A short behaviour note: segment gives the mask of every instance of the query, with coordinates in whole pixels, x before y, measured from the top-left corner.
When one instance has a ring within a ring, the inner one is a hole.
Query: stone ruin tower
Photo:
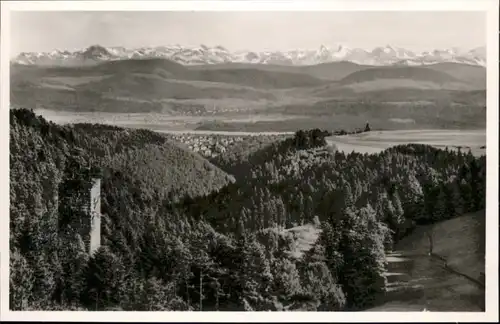
[[[73,234],[80,234],[85,246],[85,250],[91,255],[101,246],[101,181],[99,174],[87,172],[84,174],[76,174],[62,182],[59,192],[60,201],[59,206],[60,219],[59,227],[70,228]]]
[[[91,178],[90,196],[88,197],[89,213],[90,217],[89,222],[89,239],[88,237],[89,245],[88,250],[89,254],[93,254],[101,245],[101,197],[100,199],[101,191],[101,178]]]

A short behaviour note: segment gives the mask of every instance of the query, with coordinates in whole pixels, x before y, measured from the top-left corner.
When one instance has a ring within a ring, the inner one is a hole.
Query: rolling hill
[[[385,66],[381,67],[366,65],[362,65],[346,61],[333,62],[302,66],[242,63],[230,63],[188,66],[188,68],[196,71],[205,70],[244,69],[249,70],[253,69],[272,72],[303,73],[319,79],[349,83],[359,79],[367,80],[381,79],[399,79],[401,78],[422,81],[429,81],[438,83],[463,82],[477,86],[480,89],[485,89],[486,85],[486,69],[481,66],[449,62],[425,65],[424,67],[420,66]],[[434,73],[433,71],[444,72],[442,73]]]
[[[238,154],[228,163],[241,173],[234,182],[227,174],[198,156],[184,150],[160,134],[144,130],[130,130],[106,125],[82,124],[63,126],[50,123],[28,110],[10,110],[10,118],[10,305],[13,310],[58,310],[63,309],[110,310],[259,311],[294,310],[345,311],[361,310],[372,306],[380,294],[386,291],[385,243],[391,239],[390,230],[399,237],[415,224],[433,223],[485,208],[486,159],[420,145],[401,145],[374,155],[346,154],[325,148],[325,133],[319,130],[297,131],[293,137],[262,146],[250,146],[248,154]],[[95,176],[101,179],[101,216],[100,247],[94,252],[86,248],[88,231],[82,224],[85,210],[78,208],[79,195],[68,195],[67,189],[85,189],[82,185]],[[452,251],[439,240],[435,247]],[[457,232],[465,235],[472,227],[466,226]],[[457,257],[457,261],[471,256],[466,253]],[[473,243],[460,245],[465,251]]]
[[[232,181],[232,177],[221,170],[200,156],[179,146],[160,134],[142,129],[134,130],[105,125],[87,124],[77,124],[69,126],[56,125],[25,109],[19,110],[11,110],[10,130],[11,134],[10,150],[11,154],[11,181],[27,172],[25,163],[29,160],[36,163],[36,168],[40,170],[49,167],[57,167],[56,173],[62,172],[69,160],[80,157],[84,161],[92,161],[97,166],[111,171],[104,181],[114,181],[116,177],[113,172],[119,170],[121,174],[140,183],[147,183],[148,193],[164,196],[173,193],[194,196],[203,195],[222,187]],[[57,179],[53,185],[59,184]]]
[[[139,179],[142,184],[147,187],[156,191],[162,191],[179,193],[194,196],[205,195],[210,193],[214,190],[222,187],[232,181],[233,177],[227,174],[200,156],[192,153],[188,151],[170,143],[166,145],[145,145],[144,147],[128,151],[115,155],[110,159],[109,164],[113,169],[120,170],[131,177]]]
[[[231,111],[238,100],[236,111],[250,111],[256,107],[272,113],[276,112],[309,117],[314,116],[337,115],[341,124],[346,118],[340,118],[340,108],[331,109],[330,101],[350,105],[351,109],[347,114],[363,119],[377,117],[375,110],[371,109],[368,115],[366,109],[357,110],[358,104],[380,103],[386,105],[377,115],[383,119],[398,118],[408,110],[395,111],[394,106],[412,106],[412,115],[430,116],[423,121],[427,126],[431,118],[447,118],[453,105],[468,106],[479,114],[482,119],[483,110],[476,109],[485,105],[485,68],[455,63],[442,63],[425,66],[387,66],[379,67],[359,65],[351,62],[335,62],[306,66],[289,66],[265,64],[230,63],[193,66],[185,66],[167,59],[155,58],[108,61],[97,65],[74,67],[58,67],[11,65],[11,101],[13,107],[26,107],[65,111],[127,113],[159,113],[171,115],[208,114],[210,109],[221,111]],[[429,102],[433,105],[448,105],[449,111],[439,110],[443,115],[438,117],[435,109],[431,111],[422,102]],[[269,123],[261,127],[276,127]],[[458,118],[463,117],[464,112],[459,112]],[[475,115],[467,110],[466,116]],[[237,123],[236,128],[246,126]],[[319,127],[316,122],[310,127]],[[413,111],[418,107],[420,112]]]
[[[301,72],[308,74],[321,79],[336,81],[340,80],[355,72],[374,67],[373,66],[367,65],[362,65],[350,62],[344,61],[339,62],[334,62],[300,67]]]
[[[153,74],[140,73],[131,74],[125,75],[116,75],[93,82],[88,82],[75,87],[76,91],[99,93],[106,97],[117,98],[132,98],[142,100],[178,99],[229,98],[249,99],[254,100],[263,99],[274,99],[273,95],[265,92],[259,89],[243,86],[234,85],[229,83],[222,83],[199,81],[188,81],[173,79],[169,79]]]
[[[166,104],[165,100],[183,100],[214,99],[219,100],[238,99],[256,102],[262,100],[275,100],[275,92],[286,88],[318,86],[327,82],[308,75],[298,73],[266,71],[255,69],[235,69],[191,70],[177,63],[162,59],[153,59],[149,60],[133,60],[111,61],[96,65],[79,67],[44,67],[13,65],[11,69],[11,101],[13,106],[75,111],[138,112],[153,112],[172,113],[171,102]]]
[[[75,67],[40,67],[32,66],[12,65],[11,77],[15,80],[22,80],[26,81],[33,78],[48,77],[77,77],[100,76],[112,75],[117,76],[127,75],[135,73],[151,74],[170,79],[197,81],[220,82],[260,88],[284,88],[310,86],[316,86],[325,82],[314,77],[296,72],[282,71],[270,71],[262,69],[231,68],[213,69],[190,69],[172,61],[164,59],[131,59],[127,60],[111,61],[91,66]]]
[[[481,91],[486,89],[486,72],[485,68],[452,63],[443,63],[427,67],[390,66],[380,67],[371,67],[357,70],[337,81],[310,89],[304,89],[304,92],[309,92],[310,96],[336,98],[387,101],[400,101],[431,100],[438,97],[448,97],[452,94],[457,94],[462,92]]]
[[[11,81],[11,101],[14,106],[21,107],[43,108],[57,110],[83,111],[130,112],[153,112],[172,113],[172,103],[163,100],[208,99],[222,99],[233,98],[257,101],[264,99],[273,100],[274,96],[267,91],[234,83],[224,83],[199,80],[181,65],[163,60],[141,61],[137,60],[131,62],[115,61],[96,66],[76,68],[65,67],[51,68],[22,67],[13,69]],[[248,76],[239,83],[250,82],[270,82],[275,84],[281,82],[275,78],[250,78]],[[224,74],[223,78],[239,78],[238,74],[228,75]],[[217,72],[204,78],[217,80]]]
[[[340,80],[340,85],[348,85],[354,83],[358,83],[377,80],[380,79],[408,79],[416,81],[425,81],[438,83],[455,82],[460,81],[446,73],[422,67],[412,67],[388,66],[386,67],[378,67],[370,68],[354,72]]]
[[[242,69],[250,70],[252,69],[273,72],[298,73],[303,73],[315,78],[333,81],[339,80],[354,72],[372,67],[368,65],[362,65],[345,61],[341,61],[339,62],[331,62],[314,65],[297,66],[295,65],[278,65],[268,64],[246,63],[224,63],[220,64],[198,65],[189,66],[189,69],[196,71],[205,70]]]
[[[444,72],[460,80],[468,82],[475,85],[480,89],[486,89],[486,68],[481,66],[472,65],[455,63],[451,62],[442,63],[427,65],[426,68],[432,69],[437,71]]]

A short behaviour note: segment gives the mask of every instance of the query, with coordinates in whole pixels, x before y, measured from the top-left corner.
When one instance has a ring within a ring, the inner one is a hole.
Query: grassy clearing
[[[446,257],[449,265],[473,277],[477,277],[480,271],[484,271],[485,211],[466,215],[450,220],[427,226],[418,227],[414,232],[397,244],[395,254],[387,257],[389,264],[389,274],[395,275],[397,281],[389,280],[388,288],[389,293],[381,299],[381,304],[366,311],[442,311],[481,311],[480,305],[484,300],[484,291],[480,289],[473,283],[463,277],[454,274],[443,268],[442,263],[426,255],[428,251],[428,240],[425,233],[431,229],[434,233],[434,252]],[[312,224],[308,224],[284,230],[284,234],[293,236],[293,245],[289,253],[293,258],[299,258],[315,244],[321,231]]]
[[[303,254],[311,249],[318,239],[321,232],[321,230],[315,226],[311,224],[304,225],[295,227],[285,230],[286,233],[292,233],[294,240],[294,245],[289,253],[295,258],[302,258]]]
[[[485,296],[483,290],[469,280],[444,269],[442,262],[426,255],[429,250],[429,243],[426,233],[431,230],[434,235],[434,252],[443,256],[447,259],[448,265],[469,276],[477,278],[480,271],[484,271],[485,253],[485,213],[482,211],[435,224],[417,228],[413,233],[398,243],[396,247],[397,255],[405,257],[411,261],[401,268],[394,264],[397,258],[388,258],[389,267],[398,267],[396,271],[406,273],[410,279],[403,282],[394,282],[390,284],[390,291],[386,296],[385,303],[367,311],[421,311],[425,309],[429,311],[482,311],[480,306],[484,301]]]
[[[427,253],[429,244],[428,239],[425,233],[430,231],[433,235],[434,245],[433,252],[447,259],[448,265],[474,278],[479,278],[479,273],[484,272],[485,266],[485,211],[481,211],[473,214],[466,215],[433,225],[418,227],[412,235],[404,239],[399,243],[398,248],[407,251],[413,251],[416,253]]]

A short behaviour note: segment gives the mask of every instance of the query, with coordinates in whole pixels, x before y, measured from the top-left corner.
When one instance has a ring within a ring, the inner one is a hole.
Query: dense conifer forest
[[[314,311],[361,310],[373,305],[386,288],[385,253],[396,242],[418,225],[433,223],[485,208],[486,157],[476,158],[469,152],[442,150],[423,145],[400,145],[376,154],[342,153],[326,145],[326,132],[315,130],[298,131],[293,137],[242,153],[222,155],[210,162],[181,148],[160,134],[144,130],[134,130],[102,125],[81,124],[72,126],[60,126],[47,121],[25,108],[10,111],[10,307],[14,310],[183,310],[226,311],[309,310]],[[90,257],[79,230],[65,220],[83,216],[67,208],[61,194],[68,179],[89,177],[98,174],[102,182],[102,198],[101,248]],[[298,256],[292,252],[295,238],[289,229],[312,223],[319,231],[319,237],[310,250]]]

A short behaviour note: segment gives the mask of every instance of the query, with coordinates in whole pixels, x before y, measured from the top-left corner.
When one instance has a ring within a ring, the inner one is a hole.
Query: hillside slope
[[[298,66],[296,65],[284,65],[241,63],[226,63],[220,64],[198,65],[189,66],[189,69],[194,70],[212,70],[235,69],[252,69],[264,71],[275,72],[298,73],[302,73],[315,78],[334,81],[339,80],[354,72],[373,67],[368,65],[362,65],[345,61],[338,62],[332,62],[313,65]]]
[[[457,79],[443,72],[433,70],[421,67],[411,67],[389,66],[387,67],[376,67],[355,72],[343,78],[340,82],[343,85],[368,81],[372,81],[378,79],[410,79],[418,81],[427,81],[441,83],[458,81]]]
[[[50,123],[26,110],[11,110],[11,173],[22,177],[28,168],[45,168],[47,163],[56,163],[53,172],[62,173],[69,160],[77,158],[84,164],[111,170],[110,176],[117,169],[123,174],[142,183],[152,195],[166,196],[170,193],[175,193],[181,196],[185,194],[192,196],[202,195],[222,187],[231,181],[231,177],[200,156],[180,147],[160,134],[145,130],[133,130],[103,125],[79,124],[68,126],[60,126]],[[36,162],[36,166],[27,166],[28,161]],[[15,176],[10,182],[15,182]]]
[[[294,136],[259,148],[250,146],[248,154],[238,154],[231,164],[238,163],[237,181],[207,195],[202,195],[225,180],[218,176],[218,171],[192,155],[178,150],[160,134],[142,130],[133,131],[105,125],[80,124],[73,127],[54,125],[26,110],[12,110],[11,115],[10,242],[10,306],[15,310],[71,309],[76,306],[92,310],[122,309],[139,311],[154,310],[286,310],[301,309],[326,311],[363,309],[370,306],[385,289],[385,248],[393,238],[401,237],[416,223],[434,222],[485,208],[485,157],[476,158],[470,154],[443,151],[422,145],[404,145],[389,149],[377,155],[347,154],[326,149],[325,133],[319,130],[299,131]],[[91,256],[83,240],[88,234],[80,222],[85,215],[68,198],[66,189],[81,188],[81,181],[101,171],[101,247]]]
[[[183,80],[215,82],[219,82],[249,86],[257,88],[283,88],[320,85],[323,81],[306,74],[302,74],[297,71],[284,71],[257,69],[236,68],[208,69],[190,69],[182,65],[166,59],[131,59],[129,60],[111,61],[92,66],[78,67],[44,67],[12,65],[11,77],[19,78],[25,76],[29,78],[45,76],[46,77],[65,76],[78,77],[116,75],[122,76],[137,73],[155,74],[164,78]]]
[[[441,90],[482,90],[486,88],[485,82],[482,82],[481,78],[485,78],[485,70],[479,66],[477,70],[462,64],[450,64],[446,65],[437,65],[432,68],[424,67],[402,66],[392,66],[368,68],[351,73],[339,81],[339,85],[343,87],[348,87],[358,92],[391,89],[418,89]]]
[[[324,98],[348,101],[406,102],[412,105],[414,101],[437,101],[477,106],[485,104],[485,68],[453,63],[436,64],[428,67],[407,67],[395,66],[377,67],[360,65],[348,62],[337,62],[306,66],[289,66],[233,63],[197,66],[186,66],[164,59],[130,60],[112,61],[90,66],[74,67],[55,67],[11,65],[11,102],[14,107],[25,107],[67,111],[129,113],[135,112],[144,113],[152,112],[175,115],[192,112],[194,105],[204,116],[209,109],[233,109],[234,101],[238,102],[238,110],[246,111],[255,106],[272,108],[293,105],[301,106],[313,104]],[[316,115],[315,109],[301,109],[303,115]]]
[[[401,240],[395,247],[395,253],[388,257],[389,266],[392,270],[391,276],[395,279],[390,281],[388,291],[382,304],[366,311],[421,311],[425,309],[429,311],[481,311],[484,307],[484,291],[476,282],[447,269],[439,258],[445,258],[447,266],[480,282],[480,273],[485,271],[485,210],[477,212],[466,214],[453,219],[439,222],[431,225],[419,226],[409,235]],[[429,248],[429,233],[433,234],[433,252],[440,257],[435,257],[428,256]]]
[[[349,75],[355,72],[374,67],[373,66],[367,65],[363,65],[345,61],[335,62],[299,67],[302,72],[303,72],[321,79],[336,81],[340,80]]]
[[[276,100],[275,92],[287,88],[318,86],[327,82],[303,73],[294,72],[231,68],[227,69],[192,70],[172,61],[161,59],[152,59],[148,60],[133,60],[113,61],[91,66],[75,67],[46,67],[11,65],[11,103],[16,107],[42,108],[56,110],[82,111],[131,112],[147,112],[176,113],[172,108],[172,100],[182,101],[188,99],[212,99],[217,100],[238,99],[254,102],[261,100]]]
[[[200,156],[196,155],[169,143],[166,145],[158,145],[150,144],[134,150],[130,150],[113,156],[109,163],[112,168],[118,170],[134,178],[139,179],[144,187],[154,188],[158,191],[165,190],[188,195],[195,196],[208,194],[213,190],[220,188],[230,182],[232,178]],[[187,188],[197,188],[190,190]]]
[[[485,209],[477,212],[468,214],[449,220],[437,223],[432,225],[420,226],[409,236],[398,243],[396,249],[410,252],[418,254],[426,254],[429,250],[429,241],[426,233],[431,233],[433,236],[433,252],[447,259],[448,265],[473,278],[479,279],[479,273],[485,271],[485,248],[486,240],[485,236],[486,224],[486,220]]]
[[[449,62],[445,62],[447,63],[442,63],[427,65],[426,68],[446,73],[457,79],[468,82],[475,85],[481,89],[486,89],[486,67],[464,64],[455,63]]]
[[[315,78],[333,81],[338,81],[348,76],[353,73],[363,71],[374,69],[379,72],[388,69],[397,70],[398,72],[406,73],[409,78],[414,79],[416,75],[418,80],[423,75],[428,74],[427,70],[442,72],[460,81],[474,84],[478,86],[485,87],[486,77],[486,69],[481,66],[449,62],[439,63],[422,66],[382,66],[384,67],[358,64],[346,61],[341,61],[337,62],[333,62],[302,66],[284,65],[241,63],[228,63],[188,66],[187,68],[194,71],[237,69],[257,70],[273,72],[300,73],[306,74]],[[430,80],[436,81],[434,78]]]
[[[134,112],[142,112],[175,113],[174,107],[183,106],[182,101],[179,105],[171,103],[171,100],[202,99],[225,99],[230,98],[250,100],[255,101],[265,99],[273,100],[274,96],[268,92],[242,86],[211,82],[200,83],[196,81],[180,81],[172,79],[166,79],[158,75],[128,74],[98,77],[89,76],[79,77],[45,77],[23,81],[13,80],[11,87],[11,103],[17,107],[27,107],[71,111],[95,111],[129,113]],[[185,103],[186,109],[191,105]]]

